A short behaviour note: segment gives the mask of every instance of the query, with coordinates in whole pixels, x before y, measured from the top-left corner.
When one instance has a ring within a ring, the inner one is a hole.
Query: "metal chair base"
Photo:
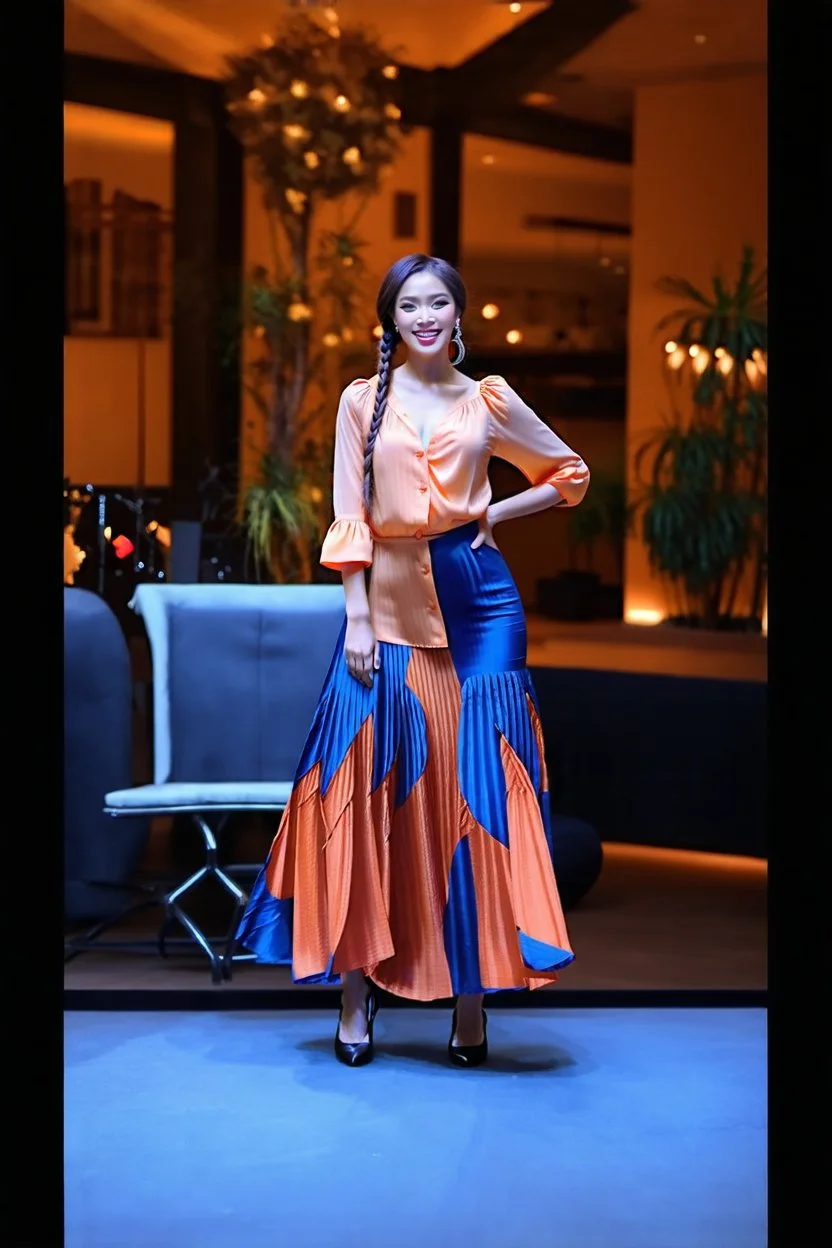
[[[82,952],[97,949],[131,949],[139,951],[154,947],[161,957],[167,957],[171,945],[170,932],[175,923],[179,923],[188,933],[192,941],[209,958],[212,982],[218,984],[231,979],[234,962],[254,960],[254,954],[234,954],[236,931],[249,897],[217,861],[217,838],[206,819],[202,813],[189,812],[202,833],[206,863],[170,891],[161,891],[160,886],[135,886],[151,895],[129,905],[119,912],[98,922],[79,936],[64,941],[64,963],[68,962]],[[180,904],[190,891],[208,877],[214,877],[233,901],[232,915],[225,936],[219,940],[208,936]],[[156,905],[164,907],[163,919],[155,942],[143,941],[102,941],[98,937],[131,915]],[[218,835],[230,812],[222,812],[217,830]]]

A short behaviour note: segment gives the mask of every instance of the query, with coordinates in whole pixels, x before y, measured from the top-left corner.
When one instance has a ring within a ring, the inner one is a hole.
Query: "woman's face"
[[[431,357],[448,352],[450,338],[457,319],[457,311],[452,297],[446,285],[429,271],[423,271],[409,277],[400,288],[393,308],[393,319],[403,342],[410,352],[426,357]]]

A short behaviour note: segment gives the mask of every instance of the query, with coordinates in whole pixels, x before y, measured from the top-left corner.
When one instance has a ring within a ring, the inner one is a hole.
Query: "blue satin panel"
[[[396,805],[401,805],[424,770],[427,757],[427,736],[424,712],[415,696],[405,683],[411,647],[381,642],[380,647],[380,670],[374,674],[373,686],[369,689],[349,674],[343,655],[346,620],[340,634],[295,778],[296,782],[317,763],[321,762],[321,795],[325,794],[367,717],[373,715],[373,791],[383,782],[394,762],[398,761]]]
[[[406,676],[411,653],[410,647],[381,642],[380,668],[374,678],[374,737],[372,785],[373,791],[384,781],[394,763],[398,764],[395,800],[396,809],[403,804],[424,770],[427,762],[427,731],[425,713],[412,690],[406,686]]]
[[[478,531],[478,524],[473,522],[433,539],[428,543],[434,581],[451,654],[461,685],[468,676],[524,670],[526,661],[527,635],[524,614],[519,594],[503,555],[492,547],[484,545],[472,551],[471,543]]]
[[[466,835],[457,845],[450,866],[448,896],[443,921],[444,946],[451,979],[453,995],[484,992],[480,976],[476,892],[469,840]]]
[[[258,961],[271,964],[291,963],[292,953],[293,911],[293,899],[279,900],[272,895],[266,884],[267,861],[259,872],[250,893],[246,911],[237,929],[236,939],[255,955]]]
[[[518,928],[518,942],[524,966],[539,972],[551,972],[562,968],[574,961],[575,955],[570,951],[560,949],[530,937]]]

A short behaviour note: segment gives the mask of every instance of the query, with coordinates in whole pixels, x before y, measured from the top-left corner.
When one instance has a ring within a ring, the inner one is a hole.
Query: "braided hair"
[[[442,281],[452,295],[458,315],[464,312],[466,304],[465,286],[457,270],[445,260],[420,253],[416,253],[401,258],[391,266],[380,285],[376,306],[378,321],[383,331],[379,346],[378,363],[378,383],[373,414],[369,428],[365,447],[363,493],[365,507],[369,520],[374,494],[373,457],[376,443],[387,405],[392,360],[395,350],[398,336],[393,319],[396,300],[401,287],[413,274],[428,270]]]
[[[363,496],[367,515],[370,516],[374,494],[374,483],[373,460],[375,446],[387,403],[392,359],[395,351],[397,334],[393,325],[389,324],[384,327],[378,350],[378,382],[373,413],[369,428],[365,449],[364,462]]]

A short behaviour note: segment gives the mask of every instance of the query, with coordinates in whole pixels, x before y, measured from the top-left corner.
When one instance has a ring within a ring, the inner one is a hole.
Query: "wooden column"
[[[439,82],[438,98],[441,104],[432,123],[430,170],[430,230],[431,252],[456,266],[460,263],[461,240],[463,129],[459,121],[445,103],[448,94]],[[449,71],[437,69],[436,74],[443,78]]]

